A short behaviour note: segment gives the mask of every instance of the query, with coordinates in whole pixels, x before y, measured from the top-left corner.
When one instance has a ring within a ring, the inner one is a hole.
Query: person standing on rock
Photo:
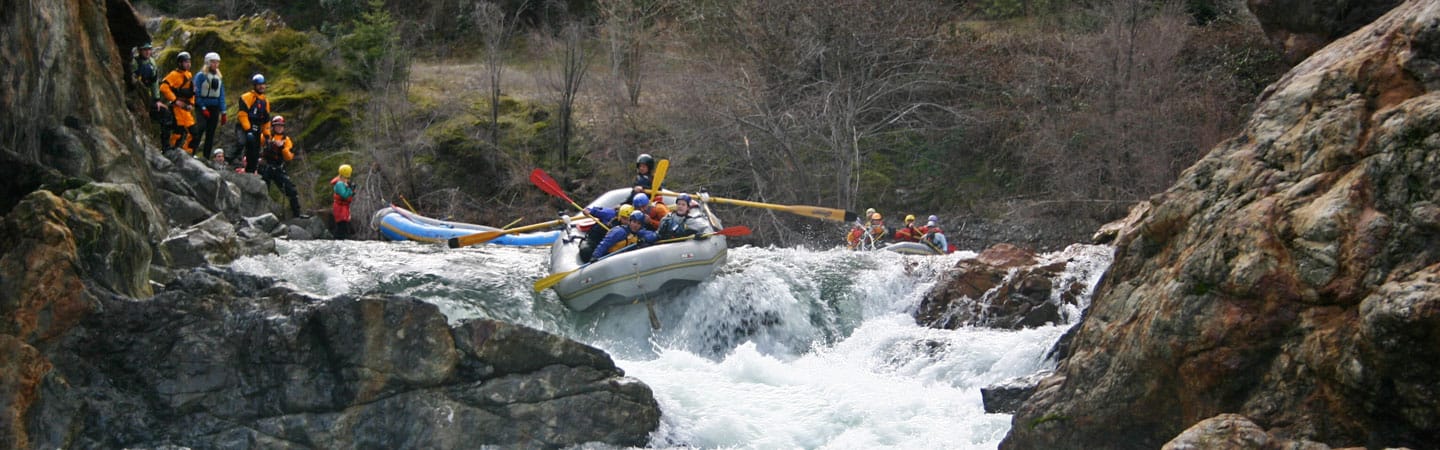
[[[213,148],[217,125],[224,125],[227,119],[225,111],[225,92],[222,74],[219,69],[220,57],[218,53],[210,52],[205,55],[203,69],[197,72],[193,80],[193,85],[197,91],[196,104],[200,109],[200,123],[197,127],[198,134],[197,139],[202,157],[209,159]]]
[[[255,74],[252,78],[252,91],[242,94],[237,113],[237,125],[243,140],[244,172],[249,173],[257,173],[261,143],[264,135],[269,132],[270,120],[270,109],[265,95],[266,89],[266,80],[263,74]]]
[[[167,139],[167,148],[180,148],[193,155],[193,146],[195,126],[196,122],[192,113],[195,94],[193,82],[193,75],[190,70],[191,64],[191,57],[189,53],[181,51],[177,56],[177,67],[164,78],[159,87],[160,93],[169,106],[174,118],[174,124]]]
[[[171,119],[165,103],[162,99],[159,89],[159,78],[158,67],[153,57],[153,45],[147,41],[136,50],[135,63],[133,77],[143,88],[145,99],[151,120],[162,128],[162,142],[169,137],[169,127],[168,123]]]
[[[285,168],[285,163],[293,159],[293,141],[285,134],[286,128],[284,116],[276,115],[271,121],[271,125],[267,133],[263,136],[264,148],[261,152],[259,166],[259,174],[266,183],[277,185],[289,200],[292,213],[292,217],[303,218],[298,198],[298,193]]]
[[[357,186],[350,181],[353,169],[349,164],[342,164],[338,169],[338,175],[330,181],[333,191],[333,203],[332,208],[335,224],[335,237],[342,240],[347,239],[351,235],[350,224],[351,218],[350,205],[354,198]]]

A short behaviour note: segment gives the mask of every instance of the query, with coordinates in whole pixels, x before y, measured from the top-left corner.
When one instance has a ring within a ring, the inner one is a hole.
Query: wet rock
[[[1197,423],[1164,445],[1161,450],[1245,449],[1330,450],[1331,446],[1306,440],[1295,440],[1271,434],[1244,416],[1236,414],[1220,414]]]
[[[458,448],[488,445],[554,448],[596,441],[626,446],[642,446],[659,421],[659,408],[647,386],[625,376],[599,349],[521,326],[485,320],[468,321],[452,329],[437,307],[408,297],[341,297],[329,300],[312,299],[275,285],[275,281],[212,268],[184,271],[154,299],[138,301],[115,297],[101,300],[106,314],[92,316],[50,353],[58,381],[46,395],[58,400],[31,407],[31,441],[38,448],[106,447],[279,448]],[[72,425],[70,433],[48,433],[38,424]],[[84,399],[83,409],[64,399]],[[103,422],[76,415],[108,417]]]
[[[1270,439],[1263,429],[1243,416],[1235,414],[1223,414],[1197,423],[1163,446],[1161,450],[1191,450],[1212,449],[1259,450],[1267,448]]]
[[[281,230],[279,219],[273,214],[267,213],[261,215],[250,217],[245,217],[244,222],[247,227],[255,229],[262,233],[269,234]]]
[[[188,268],[211,264],[227,264],[240,257],[275,253],[275,241],[268,233],[256,231],[251,227],[237,229],[225,219],[223,215],[217,214],[196,225],[176,232],[161,243],[169,257],[170,266],[178,268]]]
[[[1011,414],[1018,410],[1021,404],[1033,394],[1040,380],[1049,375],[1048,371],[1017,378],[981,388],[982,401],[985,413],[996,413]]]
[[[1055,281],[1067,266],[1064,262],[1039,265],[1035,253],[1007,244],[999,244],[984,251],[974,259],[959,261],[955,267],[946,272],[936,284],[922,299],[916,313],[917,323],[936,328],[953,329],[966,326],[977,326],[1007,329],[1018,329],[1062,322],[1061,304],[1076,305],[1078,291],[1083,291],[1083,286],[1062,286],[1063,292],[1056,292]]]

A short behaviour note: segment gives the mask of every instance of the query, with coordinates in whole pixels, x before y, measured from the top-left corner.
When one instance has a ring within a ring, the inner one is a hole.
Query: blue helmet
[[[930,222],[938,223],[939,221],[938,216],[934,215],[930,215],[927,220]]]
[[[638,193],[633,199],[632,203],[634,207],[638,209],[643,208],[649,205],[650,200],[648,195],[643,193]]]
[[[682,203],[684,203],[688,205],[692,200],[692,198],[687,194],[681,194],[677,199],[677,204]]]
[[[635,211],[630,214],[630,220],[635,221],[642,221],[646,218],[645,213],[639,211]]]

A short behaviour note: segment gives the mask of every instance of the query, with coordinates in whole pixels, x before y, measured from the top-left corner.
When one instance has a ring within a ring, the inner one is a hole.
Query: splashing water
[[[280,241],[279,254],[241,259],[231,266],[238,270],[283,279],[295,289],[323,297],[379,292],[409,295],[437,305],[452,322],[483,317],[523,324],[589,343],[610,353],[624,371],[652,387],[663,412],[660,428],[651,436],[651,447],[750,448],[995,448],[1010,428],[1010,415],[984,413],[979,388],[1051,367],[1043,356],[1070,324],[1012,331],[973,328],[941,330],[918,326],[911,315],[925,293],[955,261],[975,256],[967,251],[941,257],[907,256],[885,252],[740,247],[730,249],[728,262],[711,281],[652,300],[662,329],[652,330],[644,302],[580,313],[567,310],[551,292],[533,293],[532,283],[547,274],[548,250],[493,246],[454,250],[410,242]],[[1111,258],[1110,247],[1079,245],[1042,257],[1043,261],[1070,260],[1056,286],[1079,282],[1088,286],[1079,306],[1062,311],[1073,324]]]

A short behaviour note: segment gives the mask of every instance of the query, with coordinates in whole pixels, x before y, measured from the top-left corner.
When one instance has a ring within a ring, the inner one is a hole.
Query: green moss
[[[1033,430],[1043,424],[1056,421],[1067,421],[1070,419],[1066,416],[1057,414],[1049,414],[1032,420],[1029,424],[1029,428]]]

